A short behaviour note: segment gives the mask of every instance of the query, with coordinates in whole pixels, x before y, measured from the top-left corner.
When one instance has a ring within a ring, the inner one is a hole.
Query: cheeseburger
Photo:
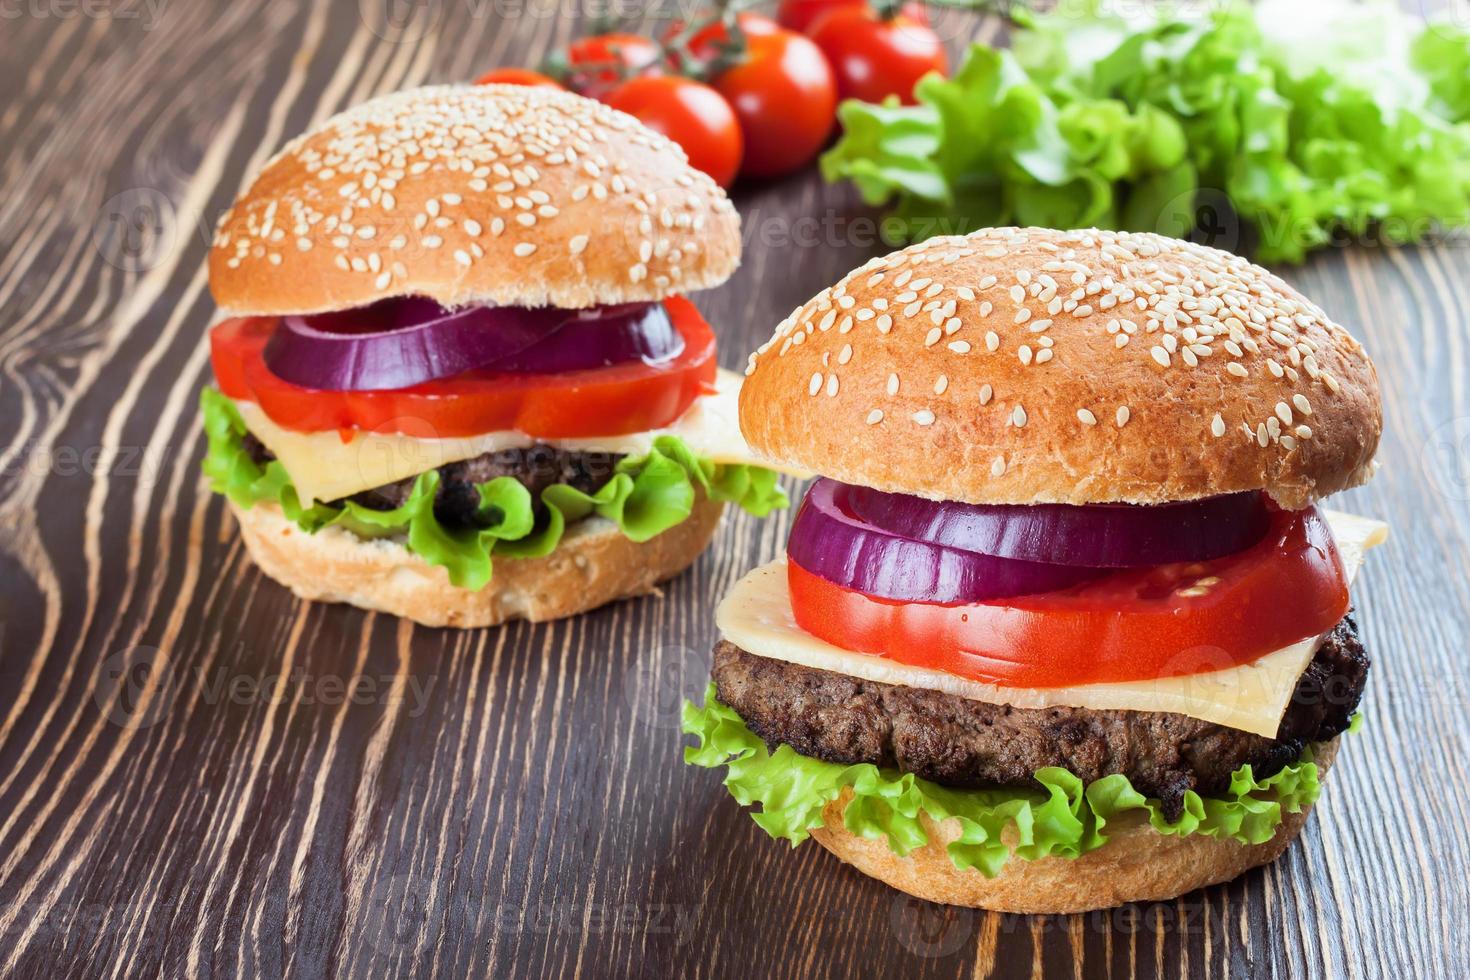
[[[758,515],[785,502],[772,471],[749,466],[734,414],[739,379],[717,371],[712,330],[682,293],[725,281],[739,261],[739,219],[723,192],[670,141],[630,117],[568,92],[513,86],[423,88],[375,99],[326,121],[272,159],[220,223],[209,257],[210,291],[228,315],[209,335],[216,388],[202,394],[211,487],[227,496],[255,563],[302,597],[379,609],[431,625],[481,626],[511,618],[554,619],[643,592],[687,567],[707,545],[727,501]]]
[[[809,836],[861,871],[926,900],[1007,911],[1064,913],[1177,896],[1274,859],[1300,831],[1362,693],[1369,665],[1351,615],[1348,588],[1366,548],[1384,539],[1383,524],[1318,507],[1321,498],[1367,480],[1382,426],[1376,371],[1358,343],[1279,277],[1227,253],[1149,234],[992,228],[964,237],[940,237],[873,261],[799,307],[752,357],[738,409],[742,432],[759,453],[821,474],[797,512],[784,558],[749,573],[720,604],[712,684],[702,707],[686,706],[684,729],[699,738],[687,761],[727,769],[726,787],[768,833],[796,844]]]

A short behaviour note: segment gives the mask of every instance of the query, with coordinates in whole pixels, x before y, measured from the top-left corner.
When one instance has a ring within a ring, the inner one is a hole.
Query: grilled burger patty
[[[1327,636],[1298,683],[1275,740],[1173,713],[1073,708],[1024,709],[981,702],[938,691],[883,684],[754,655],[724,640],[715,647],[712,671],[720,701],[731,707],[771,747],[784,742],[803,755],[841,764],[870,763],[910,772],[939,784],[963,788],[1034,787],[1033,774],[1042,767],[1060,765],[1087,782],[1123,772],[1140,793],[1159,799],[1169,820],[1179,818],[1187,789],[1208,796],[1226,792],[1232,772],[1249,762],[1257,778],[1270,775],[1298,759],[1307,743],[1328,740],[1345,730],[1362,694],[1369,664],[1351,617],[1345,617]]]
[[[440,481],[434,505],[435,515],[442,524],[451,527],[470,527],[475,525],[480,500],[476,485],[503,476],[514,477],[530,491],[538,514],[541,509],[540,492],[552,485],[561,482],[591,495],[611,479],[622,456],[618,454],[570,452],[545,444],[536,444],[529,447],[486,453],[473,458],[439,467]],[[402,505],[410,495],[416,476],[356,493],[347,499],[376,510],[390,510]],[[243,446],[257,464],[263,465],[275,457],[254,435],[246,433]]]

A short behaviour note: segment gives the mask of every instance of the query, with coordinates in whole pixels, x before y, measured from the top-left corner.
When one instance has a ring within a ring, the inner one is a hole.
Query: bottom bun
[[[1107,823],[1108,843],[1076,858],[1049,857],[1028,861],[1012,856],[994,879],[978,871],[956,869],[945,849],[960,834],[960,823],[953,818],[939,822],[920,816],[931,841],[903,858],[891,851],[886,839],[868,840],[847,830],[841,818],[852,791],[847,789],[823,810],[824,827],[814,829],[811,836],[839,859],[901,891],[931,902],[1000,911],[1034,914],[1077,913],[1135,902],[1169,900],[1199,888],[1233,879],[1245,871],[1275,860],[1301,831],[1311,808],[1285,814],[1274,838],[1255,846],[1200,835],[1170,836],[1154,832],[1143,813],[1134,811]],[[1324,775],[1337,751],[1336,739],[1317,747],[1318,775]]]
[[[658,583],[686,569],[703,551],[717,528],[724,504],[699,497],[689,518],[643,544],[631,541],[611,521],[592,517],[570,525],[553,553],[541,558],[505,558],[495,561],[493,579],[480,591],[453,587],[444,568],[429,564],[396,541],[362,539],[341,528],[326,528],[312,535],[286,518],[277,505],[260,504],[247,510],[231,505],[252,558],[264,572],[303,599],[343,603],[394,614],[428,626],[483,627],[518,618],[537,622],[574,615],[617,599],[650,593]]]

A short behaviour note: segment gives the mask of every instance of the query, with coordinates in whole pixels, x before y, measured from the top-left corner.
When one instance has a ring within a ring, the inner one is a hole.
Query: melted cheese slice
[[[800,629],[792,613],[784,558],[754,570],[742,579],[719,606],[716,618],[719,631],[732,643],[753,654],[853,676],[873,682],[931,689],[980,701],[1026,708],[1071,707],[1177,713],[1263,736],[1274,737],[1297,682],[1311,660],[1323,637],[1310,638],[1269,654],[1249,664],[1185,676],[1145,681],[1088,684],[1061,688],[1007,688],[966,679],[941,671],[901,664],[880,656],[843,650]],[[1387,539],[1387,525],[1377,521],[1335,511],[1325,511],[1350,583],[1362,563],[1365,551]]]
[[[570,451],[641,455],[647,453],[658,435],[678,435],[692,450],[716,462],[760,465],[802,477],[807,475],[756,457],[743,438],[738,427],[738,399],[743,377],[721,369],[716,378],[716,393],[698,398],[686,413],[668,428],[611,437],[555,440],[539,440],[516,431],[503,431],[465,438],[428,439],[395,433],[355,432],[347,442],[335,431],[306,433],[287,430],[274,423],[257,404],[243,401],[234,402],[249,430],[280,460],[303,500],[331,501],[489,452],[528,447],[541,442]]]

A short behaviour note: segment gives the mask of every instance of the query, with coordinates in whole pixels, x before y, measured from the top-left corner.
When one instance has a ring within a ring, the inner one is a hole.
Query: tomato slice
[[[665,427],[679,418],[698,396],[713,392],[717,366],[715,338],[708,324],[688,299],[674,296],[664,301],[673,324],[685,341],[682,353],[659,365],[636,362],[591,370],[541,375],[501,374],[476,371],[403,389],[349,392],[317,390],[293,385],[272,373],[263,360],[264,347],[279,322],[273,317],[238,318],[222,322],[210,332],[211,361],[219,387],[230,398],[255,402],[277,425],[299,432],[365,430],[430,438],[468,437],[494,431],[515,430],[536,438],[563,439],[619,435]]]
[[[1264,540],[1237,554],[1206,562],[1182,563],[1117,573],[1064,590],[985,603],[940,604],[891,600],[844,588],[788,561],[788,578],[794,617],[802,629],[837,646],[1000,686],[1041,688],[1183,676],[1243,665],[1290,644],[1326,631],[1348,612],[1348,592],[1344,570],[1329,528],[1314,508],[1299,512],[1276,511]]]

